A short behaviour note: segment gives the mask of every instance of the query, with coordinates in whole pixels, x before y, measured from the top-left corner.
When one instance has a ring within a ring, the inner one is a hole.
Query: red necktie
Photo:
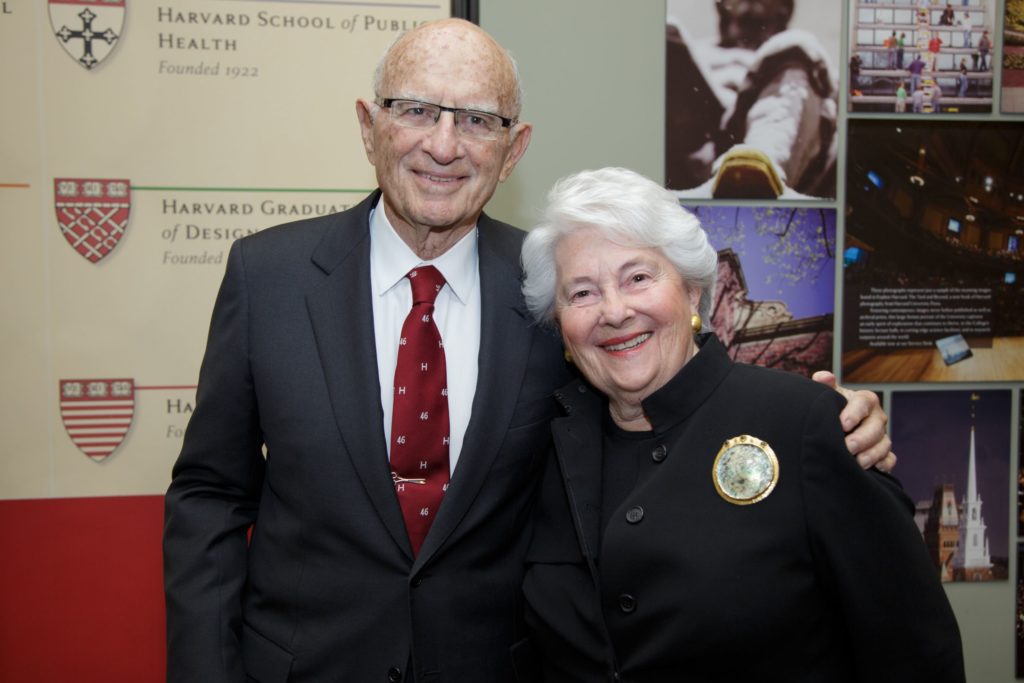
[[[446,280],[434,266],[423,266],[413,270],[407,275],[412,286],[413,306],[402,327],[395,373],[390,457],[392,473],[414,555],[418,553],[438,509],[449,481],[449,422],[445,357],[442,340],[433,319],[434,301]]]

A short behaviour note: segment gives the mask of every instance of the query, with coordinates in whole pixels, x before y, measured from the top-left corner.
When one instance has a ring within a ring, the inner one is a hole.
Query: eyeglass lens
[[[455,119],[455,127],[461,134],[481,138],[494,138],[502,127],[502,118],[494,114],[472,110],[443,108],[439,105],[409,100],[393,100],[390,106],[392,118],[398,123],[404,126],[418,128],[430,128],[438,121],[442,111],[452,111]]]

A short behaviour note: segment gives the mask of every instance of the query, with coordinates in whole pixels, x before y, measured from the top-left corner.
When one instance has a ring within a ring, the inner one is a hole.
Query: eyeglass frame
[[[451,112],[455,118],[461,113],[473,115],[474,114],[482,114],[495,117],[500,120],[502,128],[510,128],[519,123],[519,119],[506,117],[494,112],[490,112],[482,110],[453,107],[449,107],[435,103],[400,97],[394,98],[385,98],[378,96],[373,100],[380,108],[391,109],[393,103],[398,102],[408,102],[430,107],[434,107],[438,109],[437,117],[434,120],[435,126],[440,119],[440,115],[444,112]],[[416,128],[411,126],[406,126],[414,129]]]

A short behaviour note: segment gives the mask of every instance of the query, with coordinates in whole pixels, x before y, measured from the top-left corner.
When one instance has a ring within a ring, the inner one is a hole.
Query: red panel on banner
[[[164,681],[165,643],[161,540],[163,517],[163,496],[123,497],[0,501],[0,681],[7,683],[93,682],[129,681],[141,683]]]

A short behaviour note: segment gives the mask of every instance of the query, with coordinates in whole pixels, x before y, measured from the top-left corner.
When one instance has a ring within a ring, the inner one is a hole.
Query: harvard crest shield
[[[106,59],[116,46],[120,38],[124,21],[126,0],[49,0],[48,5],[51,24],[56,38],[67,54],[89,71]]]
[[[85,455],[97,462],[106,458],[121,444],[131,425],[134,412],[134,379],[60,379],[60,411],[65,428],[72,441]]]
[[[126,179],[82,179],[56,178],[54,184],[56,214],[61,232],[70,245],[81,255],[92,263],[96,263],[109,254],[119,242],[127,229],[131,203],[130,182]]]

